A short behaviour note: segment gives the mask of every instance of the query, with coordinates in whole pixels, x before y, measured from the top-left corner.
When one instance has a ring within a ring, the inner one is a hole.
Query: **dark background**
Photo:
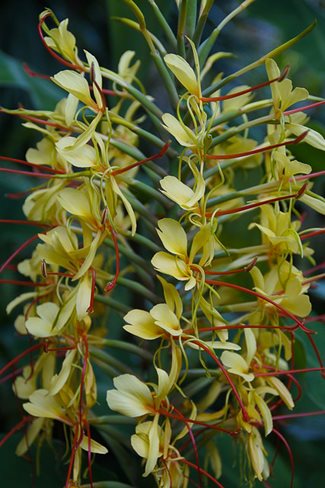
[[[304,86],[314,95],[325,97],[325,2],[321,0],[257,0],[247,11],[226,27],[219,39],[216,49],[222,51],[234,51],[237,55],[236,59],[224,63],[225,72],[235,71],[298,33],[317,17],[318,25],[310,35],[278,58],[281,68],[287,64],[291,66],[290,76],[296,86]],[[22,62],[27,63],[33,70],[50,75],[61,69],[50,57],[39,40],[36,30],[38,15],[44,7],[43,2],[32,0],[2,0],[0,7],[0,105],[15,109],[18,104],[37,109],[51,109],[60,96],[60,91],[46,81],[28,77],[22,68]],[[138,50],[142,61],[141,76],[150,80],[151,93],[159,95],[159,80],[146,63],[147,51],[141,36],[112,20],[111,16],[129,15],[121,0],[72,1],[50,1],[45,4],[54,10],[59,19],[70,17],[69,27],[76,36],[79,49],[85,48],[95,55],[103,66],[116,68],[119,57],[127,49]],[[322,416],[291,421],[284,429],[293,449],[296,463],[296,488],[325,486],[324,461],[325,435],[325,420]],[[50,447],[41,456],[41,478],[35,479],[35,464],[15,457],[14,450],[20,436],[16,433],[0,451],[0,477],[10,487],[46,486],[55,488],[63,484],[59,458],[54,458]],[[32,132],[23,128],[15,117],[0,114],[0,155],[23,158],[27,148],[33,145],[37,140]],[[21,348],[13,327],[13,318],[6,315],[5,306],[11,298],[23,291],[14,286],[0,284],[0,364],[7,363]],[[25,191],[31,184],[30,178],[17,175],[7,175],[0,173],[0,218],[23,218],[21,207],[23,200],[9,199],[6,194]],[[303,382],[306,393],[296,411],[312,411],[325,409],[324,384],[317,375],[307,375]],[[0,421],[1,431],[8,431],[20,418],[21,408],[11,391],[10,384],[0,384]],[[4,261],[17,246],[33,234],[33,229],[26,227],[0,224],[0,262]],[[276,479],[270,484],[277,488],[288,487],[290,475],[288,455],[281,451],[283,455],[277,460]],[[308,148],[301,144],[297,153],[301,160],[313,165],[315,172],[325,168],[324,157],[320,151]],[[209,29],[213,28],[238,2],[230,0],[217,0],[213,9]],[[325,285],[323,281],[313,290],[312,297],[317,313],[323,313],[322,304],[325,294]],[[239,483],[230,459],[229,465],[224,467],[226,487],[237,487]],[[313,126],[324,133],[325,109],[313,110]],[[241,81],[246,84],[255,84],[265,76],[262,69],[247,74]],[[175,21],[175,0],[159,2],[169,14],[171,26]],[[157,27],[144,0],[139,0],[137,4],[149,14],[148,26],[156,33]],[[318,263],[324,259],[320,239],[314,242]],[[322,218],[310,214],[308,225],[318,226],[322,224]],[[316,192],[324,193],[324,180],[315,185]],[[14,272],[6,271],[2,277],[14,279]],[[21,259],[31,254],[29,248],[21,254]],[[17,167],[2,162],[1,167]],[[318,340],[324,344],[324,331]]]

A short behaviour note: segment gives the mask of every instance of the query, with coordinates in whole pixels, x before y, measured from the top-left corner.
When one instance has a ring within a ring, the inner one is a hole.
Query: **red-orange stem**
[[[308,131],[306,131],[296,138],[285,142],[271,145],[251,150],[246,152],[231,154],[221,154],[217,155],[205,154],[206,159],[221,160],[234,159],[248,156],[261,153],[267,152],[279,147],[291,145],[300,143],[307,135]]]
[[[170,145],[170,143],[166,143],[163,147],[160,152],[154,155],[144,159],[136,162],[126,167],[115,170],[114,170],[110,173],[113,177],[114,176],[121,174],[130,170],[138,166],[146,163],[160,158],[165,154],[168,149]]]

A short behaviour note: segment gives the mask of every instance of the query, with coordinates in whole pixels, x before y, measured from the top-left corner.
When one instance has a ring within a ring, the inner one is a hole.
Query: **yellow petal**
[[[160,328],[155,325],[153,317],[147,312],[142,310],[134,309],[124,316],[124,320],[128,323],[123,328],[132,334],[144,339],[149,340],[153,340],[161,336],[162,332]]]
[[[62,207],[73,216],[79,216],[85,219],[92,220],[92,211],[90,201],[87,193],[76,189],[70,188],[66,188],[60,192],[57,197]]]
[[[273,428],[273,421],[271,412],[267,404],[258,394],[254,394],[254,398],[258,408],[260,412],[263,419],[265,432],[265,436],[269,435],[272,432]]]
[[[138,417],[151,412],[154,406],[152,396],[148,387],[134,375],[125,374],[113,379],[116,390],[108,390],[106,399],[109,407],[113,410],[130,417]]]
[[[70,70],[64,70],[54,75],[53,80],[55,83],[63,89],[72,94],[76,97],[86,105],[92,107],[96,107],[95,103],[92,99],[90,93],[89,86],[87,80],[80,74],[74,71]]]
[[[182,182],[177,178],[173,176],[168,175],[161,180],[160,184],[163,189],[162,193],[163,193],[169,198],[177,203],[183,208],[188,209],[187,202],[193,198],[194,194],[193,190]]]
[[[192,94],[199,96],[200,93],[199,86],[194,70],[192,68],[185,59],[178,55],[174,54],[167,54],[164,58],[167,65],[182,85]]]
[[[184,270],[181,268],[180,263],[176,256],[173,256],[165,252],[160,251],[153,256],[151,262],[156,270],[162,273],[172,276],[177,279],[183,281],[190,279],[187,273],[186,274],[186,269]]]
[[[151,309],[150,314],[155,320],[155,324],[173,336],[178,336],[182,334],[182,330],[180,327],[179,319],[176,316],[169,308],[167,304],[157,304]]]
[[[158,278],[163,288],[165,300],[170,310],[174,312],[176,314],[177,318],[180,318],[182,314],[183,310],[183,305],[182,300],[175,286],[168,282],[163,278],[159,275]]]
[[[51,395],[56,395],[63,387],[67,381],[69,377],[74,359],[76,355],[76,350],[72,350],[67,352],[64,360],[59,374],[53,376],[51,380],[50,388],[49,393]]]
[[[294,408],[294,403],[291,394],[287,388],[282,382],[282,381],[275,377],[269,377],[268,376],[267,381],[279,394],[279,395],[288,408],[291,410]]]
[[[70,136],[66,136],[61,138],[56,144],[56,148],[59,155],[65,160],[71,164],[76,167],[83,168],[87,168],[96,165],[97,161],[97,155],[96,151],[93,147],[88,144],[84,144],[80,147],[75,147],[75,144],[79,141],[74,137]]]
[[[197,141],[196,140],[195,136],[190,129],[182,125],[179,120],[169,113],[162,114],[162,120],[165,125],[164,126],[169,133],[173,135],[180,145],[187,147],[195,147]]]
[[[90,441],[90,452],[96,454],[104,454],[108,453],[108,449],[104,446],[98,442],[92,439]],[[89,451],[88,440],[88,436],[84,435],[81,442],[80,447],[84,450],[88,452]]]
[[[31,415],[38,417],[49,418],[54,419],[65,422],[67,421],[62,407],[54,397],[49,395],[48,391],[44,389],[39,389],[34,392],[30,397],[30,403],[23,403],[23,408]]]
[[[221,360],[226,367],[230,373],[238,375],[242,377],[249,382],[253,380],[255,376],[251,373],[247,373],[249,368],[247,363],[243,357],[237,353],[232,352],[228,351],[224,351],[221,356]]]
[[[42,418],[36,418],[29,426],[25,432],[24,433],[23,437],[17,446],[15,451],[17,456],[21,456],[27,452],[34,441],[40,432],[42,428],[44,423],[44,419]]]
[[[170,252],[179,256],[184,257],[187,255],[187,237],[185,232],[181,225],[178,221],[169,218],[165,218],[158,221],[158,227],[157,232],[165,248]]]
[[[149,443],[148,456],[147,461],[145,467],[145,471],[143,475],[145,477],[149,475],[154,469],[157,463],[157,460],[160,455],[159,452],[159,439],[158,420],[159,416],[157,414],[154,419],[150,428],[148,437]]]
[[[88,314],[88,310],[91,303],[92,295],[92,284],[91,279],[88,272],[82,278],[79,283],[77,292],[76,297],[76,309],[78,321],[84,319]]]

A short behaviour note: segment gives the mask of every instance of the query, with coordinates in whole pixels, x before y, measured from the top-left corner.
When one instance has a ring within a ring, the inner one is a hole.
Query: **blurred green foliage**
[[[237,52],[238,58],[222,62],[221,69],[229,73],[252,61],[302,30],[316,17],[319,25],[307,38],[282,55],[279,64],[291,66],[291,76],[297,85],[305,86],[314,95],[325,97],[325,6],[323,0],[257,0],[250,9],[228,26],[218,41],[217,50]],[[50,75],[60,68],[49,56],[39,41],[36,28],[38,15],[44,5],[37,0],[4,0],[0,6],[0,105],[15,109],[18,104],[34,108],[52,108],[59,97],[59,91],[47,81],[28,76],[23,68],[23,61],[33,70]],[[140,35],[110,17],[131,16],[121,0],[98,0],[94,2],[83,0],[51,0],[48,6],[54,10],[60,19],[70,17],[70,29],[77,35],[79,47],[84,47],[97,56],[101,64],[115,68],[120,56],[126,49],[135,49],[142,62],[142,77],[150,77],[153,94],[159,96],[159,79],[150,71],[146,47]],[[320,488],[325,486],[323,455],[325,444],[325,417],[310,417],[290,422],[284,429],[292,446],[296,462],[296,488]],[[14,451],[20,435],[16,433],[1,451],[0,464],[2,481],[9,487],[57,487],[63,485],[61,444],[57,454],[49,447],[42,453],[33,452],[27,459],[16,458]],[[36,142],[28,130],[22,128],[19,120],[0,114],[1,155],[23,158],[27,148]],[[6,315],[5,307],[11,297],[20,292],[14,285],[2,286],[0,298],[0,364],[6,363],[24,347],[13,331],[12,318]],[[135,481],[133,471],[134,459],[122,447],[116,459],[110,454],[105,462],[96,467],[97,479],[116,479],[117,473],[122,477],[118,480],[137,486],[151,486],[150,481]],[[0,218],[23,218],[21,208],[22,200],[5,198],[8,193],[24,192],[32,183],[28,177],[0,174]],[[323,383],[318,374],[304,377],[305,394],[296,411],[309,411],[325,409],[325,397]],[[0,425],[3,432],[10,430],[22,415],[22,408],[12,393],[10,384],[1,384]],[[34,228],[1,224],[1,263],[21,243],[38,230]],[[228,488],[239,486],[238,465],[230,441],[223,439],[220,448],[230,461],[225,467],[221,482]],[[279,488],[287,488],[290,483],[290,462],[282,446],[269,485]],[[231,0],[215,1],[209,27],[211,30],[238,2]],[[325,168],[320,152],[300,145],[298,155],[317,170]],[[313,357],[310,345],[297,342],[295,353],[304,368],[306,355]],[[144,8],[151,30],[157,34],[158,27],[145,0],[140,0],[139,5]],[[324,286],[313,295],[316,313],[323,313]],[[314,123],[319,130],[325,127],[325,110],[320,109],[313,112]],[[161,1],[160,5],[169,10],[170,25],[175,22],[175,1]],[[265,75],[261,70],[247,74],[242,83],[255,83]],[[116,448],[116,431],[112,428],[107,431],[107,443]],[[108,386],[104,375],[98,384],[103,396]],[[322,250],[320,245],[316,250],[317,261],[322,261]],[[4,276],[12,279],[15,275],[14,271],[6,271]],[[318,182],[318,193],[322,192],[325,182]],[[21,254],[21,258],[30,254],[29,247]],[[325,357],[325,343],[318,345]],[[111,488],[124,487],[112,481]],[[2,167],[17,167],[3,162]],[[106,414],[104,402],[100,414]],[[126,302],[128,297],[118,297]],[[315,226],[322,223],[315,220]]]

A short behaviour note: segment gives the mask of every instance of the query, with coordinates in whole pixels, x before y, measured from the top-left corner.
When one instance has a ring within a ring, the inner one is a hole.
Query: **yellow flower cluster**
[[[31,421],[16,450],[22,456],[34,442],[50,441],[54,423],[63,423],[70,456],[66,486],[82,486],[83,450],[88,452],[88,474],[92,485],[92,454],[106,454],[105,438],[113,433],[104,425],[111,417],[97,417],[97,377],[106,372],[107,386],[112,376],[114,387],[107,390],[107,406],[114,412],[137,420],[134,433],[124,438],[143,461],[143,477],[152,476],[159,488],[185,488],[193,478],[221,487],[223,457],[219,444],[220,432],[233,437],[245,447],[247,478],[266,480],[270,473],[267,449],[262,438],[276,433],[274,414],[281,405],[292,411],[295,405],[291,390],[295,364],[293,351],[296,333],[313,340],[303,320],[312,311],[308,291],[313,279],[307,279],[293,261],[298,256],[314,264],[308,239],[319,229],[303,229],[297,201],[325,214],[325,201],[311,191],[312,167],[295,159],[289,147],[302,141],[324,151],[325,141],[319,133],[308,128],[303,108],[296,109],[295,104],[311,98],[305,88],[296,88],[268,55],[228,78],[217,72],[213,64],[227,53],[207,54],[207,43],[199,44],[200,20],[194,36],[184,36],[168,51],[146,27],[145,20],[133,1],[128,2],[137,18],[132,27],[142,30],[171,100],[170,113],[163,113],[137,80],[138,61],[132,63],[134,52],[128,51],[122,56],[116,73],[101,66],[89,51],[80,56],[66,18],[60,23],[49,9],[41,14],[39,27],[45,47],[67,68],[50,78],[66,94],[53,111],[5,110],[24,119],[25,126],[39,132],[41,140],[26,153],[26,161],[45,182],[31,190],[22,207],[26,218],[43,229],[30,259],[20,262],[17,270],[32,282],[36,290],[17,296],[7,307],[8,314],[18,306],[22,311],[14,323],[19,334],[32,337],[40,357],[32,364],[24,366],[12,385]],[[243,85],[228,90],[227,83],[248,70],[264,64],[268,81],[254,87]],[[114,346],[143,358],[143,365],[130,361],[127,366],[110,352]],[[124,315],[124,327],[115,331],[114,315],[107,316],[103,305]],[[132,310],[118,296],[121,286],[133,292]],[[104,434],[100,441],[93,440],[91,428],[102,429]],[[209,2],[202,2],[199,19],[209,11]],[[252,101],[264,86],[268,98]],[[138,149],[146,143],[151,147],[148,158]],[[170,41],[177,41],[167,24],[163,24]],[[264,137],[253,131],[256,126],[264,127]],[[47,27],[50,19],[56,24],[54,28]],[[178,1],[180,20],[184,13]],[[262,108],[267,115],[255,116]]]

